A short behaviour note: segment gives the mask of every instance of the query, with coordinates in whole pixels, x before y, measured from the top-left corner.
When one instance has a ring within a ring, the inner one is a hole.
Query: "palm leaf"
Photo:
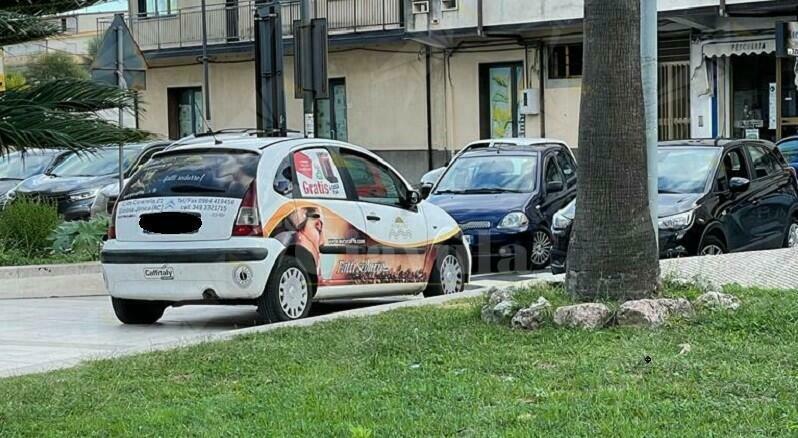
[[[77,111],[81,112],[96,111],[113,108],[131,109],[136,101],[138,94],[135,90],[121,90],[116,87],[95,82],[78,80],[56,80],[32,86],[28,86],[8,91],[0,96],[0,105],[12,105],[25,104],[38,105],[50,109],[56,109],[66,111]]]
[[[150,133],[128,128],[121,128],[115,124],[102,119],[95,112],[100,110],[120,107],[127,111],[132,107],[136,92],[132,90],[121,90],[110,86],[87,81],[54,81],[39,85],[27,86],[0,94],[0,156],[12,150],[23,150],[33,148],[64,148],[77,151],[92,150],[105,145],[140,141],[149,137]]]
[[[20,14],[12,11],[0,10],[0,46],[20,43],[33,40],[45,38],[59,33],[60,29],[52,22],[45,21],[35,16]]]
[[[11,11],[28,15],[40,15],[53,14],[71,11],[87,7],[100,2],[101,0],[0,0],[0,9]]]

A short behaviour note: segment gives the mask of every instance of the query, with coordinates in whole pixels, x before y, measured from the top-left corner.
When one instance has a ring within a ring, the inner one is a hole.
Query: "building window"
[[[173,14],[177,9],[176,4],[177,0],[138,0],[138,15],[142,17],[165,15]]]
[[[441,0],[441,7],[442,11],[454,11],[458,10],[458,0]]]
[[[316,123],[316,136],[320,138],[324,138],[341,141],[348,141],[347,99],[345,79],[341,78],[331,79],[329,83],[330,95],[330,99],[319,99],[316,103],[316,113],[315,117]]]
[[[582,76],[583,62],[583,45],[580,43],[576,44],[563,45],[550,47],[549,58],[549,79],[558,79],[577,78]]]
[[[520,137],[524,136],[523,127],[524,118],[519,114],[519,98],[523,89],[523,65],[521,62],[490,64],[484,64],[480,66],[480,132],[482,139]]]
[[[190,135],[204,132],[203,103],[202,87],[187,87],[185,88],[172,88],[168,90],[169,128],[169,132],[170,138],[175,139],[181,138]]]

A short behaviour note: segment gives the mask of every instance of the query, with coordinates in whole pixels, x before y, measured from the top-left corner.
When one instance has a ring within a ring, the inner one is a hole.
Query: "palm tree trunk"
[[[647,165],[640,49],[640,0],[585,0],[584,25],[584,66],[579,133],[579,157],[577,207],[568,260],[567,287],[571,294],[580,299],[604,298],[625,299],[651,296],[658,287],[659,270],[656,238],[649,211],[647,181]]]

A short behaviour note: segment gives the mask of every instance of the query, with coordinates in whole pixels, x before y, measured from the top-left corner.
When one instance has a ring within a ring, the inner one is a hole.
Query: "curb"
[[[48,265],[20,266],[6,267],[0,267],[0,281],[55,276],[62,276],[92,274],[101,274],[101,265],[97,262],[89,262],[91,263]]]
[[[81,264],[49,265],[10,267],[0,268],[0,300],[30,298],[51,298],[85,296],[101,296],[107,294],[102,276],[101,265],[97,263],[83,263]]]
[[[0,378],[4,378],[25,375],[43,373],[85,364],[95,361],[121,358],[141,354],[165,351],[207,343],[227,341],[240,337],[254,334],[265,333],[284,328],[307,327],[320,323],[343,319],[349,319],[373,316],[403,308],[435,306],[452,301],[477,297],[489,290],[489,286],[452,295],[412,300],[347,310],[299,320],[245,328],[215,333],[184,337],[163,342],[137,346],[99,354],[88,357],[77,358],[9,370],[0,372]]]

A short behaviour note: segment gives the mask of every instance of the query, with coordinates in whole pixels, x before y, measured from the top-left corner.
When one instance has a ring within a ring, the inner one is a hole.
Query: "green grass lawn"
[[[0,436],[90,435],[371,436],[731,436],[798,435],[798,298],[794,292],[733,290],[743,301],[743,307],[735,313],[700,314],[694,322],[679,322],[658,330],[615,328],[594,332],[548,328],[531,333],[483,324],[478,317],[478,300],[433,307],[399,310],[371,318],[334,321],[309,328],[285,329],[230,341],[89,364],[82,367],[40,375],[0,380]],[[691,345],[690,353],[678,355],[685,342]]]

